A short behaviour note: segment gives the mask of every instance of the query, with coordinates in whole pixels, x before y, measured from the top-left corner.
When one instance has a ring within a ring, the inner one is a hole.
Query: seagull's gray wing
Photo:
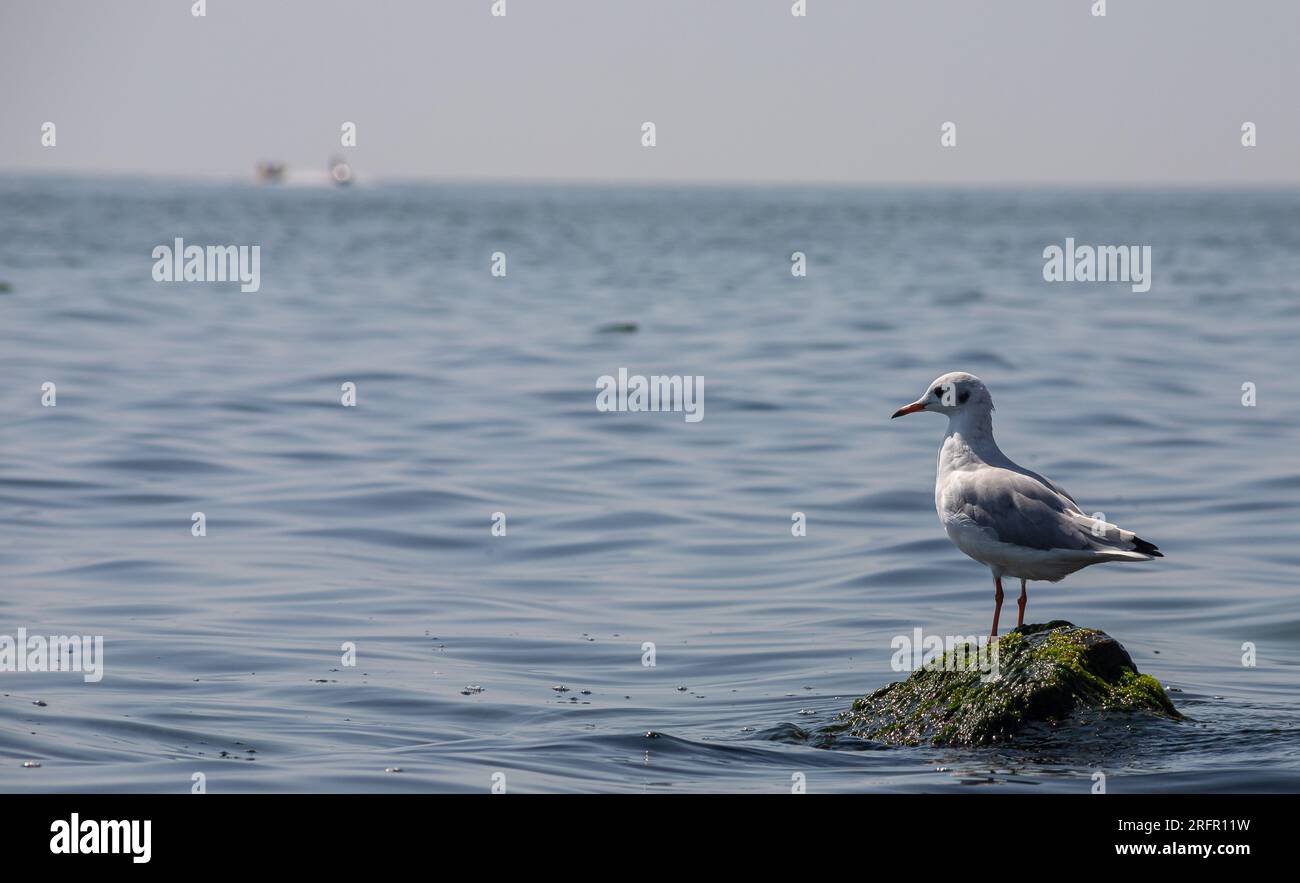
[[[1045,476],[1019,465],[997,450],[993,455],[988,465],[1005,469],[1021,474],[1037,481],[1069,502],[1070,507],[1080,511],[1076,501],[1065,489]]]
[[[1048,478],[1030,470],[1017,466],[1016,469],[1023,474],[1029,477],[1037,480],[1048,488],[1069,501],[1073,506],[1073,508],[1078,509],[1077,501],[1062,487]]]
[[[948,517],[955,521],[972,524],[997,541],[1035,549],[1091,550],[1114,547],[1103,536],[1093,536],[1094,519],[1082,514],[1070,498],[1057,492],[1039,477],[1004,468],[986,467],[952,475],[943,492],[943,504]]]

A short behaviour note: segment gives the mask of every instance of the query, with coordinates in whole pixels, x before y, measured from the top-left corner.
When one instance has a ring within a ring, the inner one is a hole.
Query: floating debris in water
[[[401,767],[388,767],[383,770],[387,773],[399,773],[403,771]]]
[[[47,707],[47,703],[42,700],[35,700],[32,704],[39,707]]]
[[[462,695],[474,695],[483,693],[486,689],[481,686],[476,684],[468,685],[461,691]]]
[[[38,761],[24,761],[21,766],[24,768],[39,768],[43,765]]]
[[[569,692],[571,689],[564,685],[556,685],[551,688],[554,692],[560,693]]]
[[[615,322],[603,325],[598,328],[598,333],[626,333],[624,334],[636,333],[639,329],[638,323],[634,322]]]
[[[592,691],[583,689],[585,690],[580,691],[582,695],[592,695]]]
[[[683,686],[679,686],[675,689],[679,692],[687,692],[688,688],[689,687]]]
[[[645,733],[645,738],[656,739],[661,737],[661,734],[656,731],[650,730]]]
[[[812,716],[817,714],[817,711],[813,709],[802,709],[797,713],[802,716]]]

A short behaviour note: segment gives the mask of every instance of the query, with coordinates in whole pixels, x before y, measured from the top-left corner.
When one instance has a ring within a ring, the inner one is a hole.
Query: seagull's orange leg
[[[1021,579],[1021,593],[1018,602],[1019,611],[1017,628],[1023,627],[1024,614],[1027,603],[1027,588],[1025,579]]]
[[[996,637],[998,632],[998,624],[1001,606],[1003,602],[1003,590],[1000,577],[995,575],[995,611],[992,624],[991,633],[991,637]]]

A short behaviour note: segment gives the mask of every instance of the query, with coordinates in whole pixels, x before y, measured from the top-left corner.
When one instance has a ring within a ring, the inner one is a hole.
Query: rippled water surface
[[[1300,194],[389,186],[353,190],[0,178],[0,633],[103,635],[106,676],[91,686],[75,673],[0,673],[0,789],[187,791],[200,771],[210,791],[488,790],[499,771],[512,791],[786,791],[800,772],[811,791],[994,789],[1085,792],[1100,769],[1111,791],[1300,790],[1299,391],[1294,355],[1300,320]],[[1190,717],[1184,724],[1137,724],[1121,739],[1083,725],[1016,747],[953,750],[842,743],[828,751],[808,737],[857,696],[900,676],[889,669],[893,635],[979,633],[993,612],[989,573],[951,547],[933,512],[933,469],[944,421],[926,414],[891,422],[888,415],[949,369],[979,373],[994,392],[999,443],[1012,458],[1059,481],[1082,503],[1159,544],[1168,557],[1148,564],[1092,567],[1057,585],[1031,585],[1030,620],[1067,619],[1113,633]],[[1153,288],[1043,283],[1041,250],[1070,236],[1083,243],[1152,245]],[[180,235],[191,244],[260,244],[262,289],[153,283],[151,250]],[[705,416],[598,413],[595,379],[618,371],[705,377]],[[807,278],[790,275],[793,251],[808,254]],[[507,253],[507,277],[489,274],[492,252]],[[358,407],[340,406],[341,384],[357,384]],[[207,537],[191,536],[191,513],[206,513]],[[791,536],[793,512],[807,513],[807,537]],[[491,536],[492,512],[506,513],[507,536]],[[57,383],[57,406],[41,407],[44,382]],[[343,643],[356,644],[357,667],[341,664]],[[1242,406],[1245,382],[1256,384],[1258,405]],[[654,642],[656,666],[642,666],[643,643]],[[1257,665],[1242,666],[1244,643],[1256,646]]]

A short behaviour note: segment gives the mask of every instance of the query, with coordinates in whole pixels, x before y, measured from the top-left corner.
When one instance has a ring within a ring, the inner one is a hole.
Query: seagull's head
[[[985,412],[993,410],[992,399],[983,382],[975,375],[964,372],[951,372],[937,378],[929,384],[925,393],[916,401],[900,408],[892,414],[892,418],[922,411],[938,412],[951,417],[960,413],[977,410]]]

